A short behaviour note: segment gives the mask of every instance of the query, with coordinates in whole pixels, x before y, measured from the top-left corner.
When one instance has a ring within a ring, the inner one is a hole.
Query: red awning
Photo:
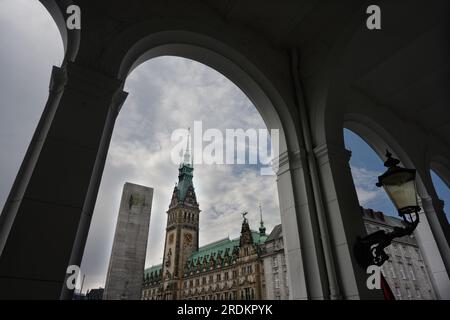
[[[389,286],[383,275],[381,273],[381,288],[383,291],[384,299],[387,300],[396,300],[394,295]]]

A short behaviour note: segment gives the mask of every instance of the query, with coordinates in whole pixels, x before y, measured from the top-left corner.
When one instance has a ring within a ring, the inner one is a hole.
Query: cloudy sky
[[[174,185],[177,180],[177,164],[171,161],[170,153],[175,144],[171,139],[172,131],[181,128],[193,127],[193,122],[202,120],[204,129],[216,128],[224,132],[225,128],[259,129],[265,128],[262,118],[244,94],[232,83],[220,74],[204,65],[186,59],[174,57],[160,57],[142,64],[128,77],[125,88],[129,95],[117,120],[106,164],[81,270],[86,274],[85,289],[104,285],[123,184],[127,181],[153,187],[154,193],[146,266],[160,263],[162,256],[166,212]],[[56,27],[45,10],[37,1],[21,0],[0,0],[0,96],[0,205],[3,206],[46,101],[51,67],[61,63],[63,55],[62,44]],[[201,210],[200,245],[228,236],[235,237],[239,235],[241,220],[240,211],[248,210],[250,223],[253,229],[258,229],[258,203],[262,204],[265,223],[269,232],[280,220],[275,176],[261,176],[257,167],[253,165],[195,165],[194,183]],[[362,205],[393,214],[394,209],[382,191],[374,186],[377,176],[384,171],[382,162],[362,140],[347,130],[345,134],[347,148],[353,151],[351,166],[359,198]],[[448,188],[435,176],[441,198],[450,203]]]
[[[170,140],[172,132],[179,128],[193,127],[193,122],[201,120],[204,128],[216,128],[224,132],[226,128],[264,128],[264,123],[254,107],[242,92],[228,80],[212,69],[193,61],[174,57],[161,57],[147,62],[134,70],[127,80],[125,88],[129,95],[116,124],[109,152],[82,267],[88,275],[92,271],[98,279],[98,283],[102,283],[108,260],[122,187],[125,180],[155,188],[146,266],[161,263],[167,210],[178,173],[178,162],[171,162],[171,151],[176,142]],[[228,236],[235,237],[239,235],[241,220],[240,212],[248,209],[250,223],[255,230],[258,226],[258,205],[260,201],[264,212],[264,218],[269,231],[280,221],[275,176],[260,176],[257,166],[245,165],[195,165],[194,174],[194,184],[201,211],[200,230],[200,245]]]

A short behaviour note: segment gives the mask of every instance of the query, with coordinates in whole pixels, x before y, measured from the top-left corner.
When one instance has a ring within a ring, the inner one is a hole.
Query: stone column
[[[444,264],[446,268],[447,275],[450,275],[450,245],[449,241],[450,237],[450,227],[445,214],[444,209],[444,202],[436,197],[425,197],[421,199],[424,211],[426,215],[433,235],[435,239],[441,255]]]
[[[310,189],[305,182],[306,173],[302,164],[305,163],[305,155],[304,150],[290,153],[282,153],[278,159],[278,165],[277,180],[283,236],[289,282],[289,293],[290,299],[323,299],[326,297],[325,286],[326,276],[318,232],[317,220],[314,215],[314,209],[312,208],[314,200]]]
[[[95,201],[99,178],[103,167],[100,150],[102,146],[108,145],[110,141],[105,141],[105,127],[111,124],[111,110],[114,98],[121,92],[122,82],[108,77],[94,71],[69,63],[62,69],[54,69],[53,84],[46,107],[2,214],[0,226],[1,241],[0,272],[0,299],[16,298],[21,299],[59,299],[64,282],[66,269],[73,250],[75,239],[80,242],[79,227],[83,211],[88,212]],[[84,242],[78,251],[84,249]]]
[[[128,94],[122,90],[118,90],[113,96],[107,115],[94,166],[85,201],[83,207],[79,225],[68,265],[74,265],[81,266],[84,250],[88,235],[91,221],[103,172],[116,119],[123,104]],[[67,288],[67,286],[63,286],[60,298],[64,300],[71,299],[74,291]],[[65,282],[67,279],[68,275],[66,275]]]
[[[353,253],[353,247],[356,240],[357,236],[364,236],[366,232],[363,224],[361,212],[349,164],[349,161],[351,153],[342,147],[327,144],[319,146],[314,149],[318,164],[319,176],[323,191],[324,203],[330,235],[330,237],[337,275],[340,283],[342,298],[347,299],[384,299],[381,290],[368,290],[366,283],[368,276],[365,270],[356,263]]]
[[[449,248],[442,233],[442,229],[439,223],[435,208],[443,213],[443,202],[440,200],[434,201],[429,197],[420,199],[422,210],[419,214],[420,221],[415,231],[415,235],[418,241],[417,241],[422,253],[432,280],[433,286],[439,299],[450,300],[450,280],[448,272],[448,266],[446,269],[446,260],[448,264],[449,254]],[[432,223],[436,232],[432,232]],[[448,228],[448,222],[447,226],[443,226]]]
[[[49,95],[38,125],[31,140],[18,173],[16,177],[4,207],[0,216],[0,257],[3,250],[13,222],[16,216],[19,200],[23,198],[24,193],[32,174],[43,145],[57,108],[65,86],[67,78],[65,69],[57,67],[53,67],[50,80],[49,91]]]

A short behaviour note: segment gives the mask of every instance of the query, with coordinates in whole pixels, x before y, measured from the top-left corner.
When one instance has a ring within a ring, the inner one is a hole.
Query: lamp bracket
[[[366,268],[371,265],[382,266],[389,258],[384,249],[385,248],[390,245],[393,239],[398,238],[412,234],[419,221],[418,219],[411,223],[406,223],[406,227],[394,227],[393,232],[386,232],[382,230],[377,231],[364,237],[357,237],[354,247],[354,254],[358,263],[361,267]]]

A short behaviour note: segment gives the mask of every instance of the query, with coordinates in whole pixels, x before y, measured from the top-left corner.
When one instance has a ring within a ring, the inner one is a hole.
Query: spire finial
[[[249,213],[246,211],[242,212],[241,214],[243,218],[244,222],[247,221],[246,217],[245,216]]]
[[[260,224],[262,225],[263,224],[262,211],[261,203],[259,203],[260,218]]]
[[[259,230],[261,235],[265,235],[266,228],[265,228],[262,216],[262,210],[261,203],[259,203],[260,217],[260,226]]]
[[[191,165],[192,167],[192,160],[190,152],[190,126],[188,129],[187,139],[187,143],[183,159],[182,164],[187,165]]]

